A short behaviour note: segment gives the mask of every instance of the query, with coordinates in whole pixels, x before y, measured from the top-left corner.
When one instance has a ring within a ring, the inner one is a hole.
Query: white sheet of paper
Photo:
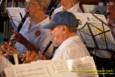
[[[11,23],[15,23],[12,25],[14,29],[18,27],[18,26],[21,21],[21,19],[20,12],[23,18],[24,16],[26,12],[25,13],[25,8],[15,7],[8,7],[7,9],[9,18],[11,19]],[[15,24],[15,25],[14,26],[14,24]]]
[[[9,68],[9,70],[12,69],[13,74],[14,75],[5,75],[8,77],[50,77],[54,74],[52,73],[58,73],[65,72],[69,71],[67,70],[67,66],[65,66],[65,62],[61,61],[57,61],[53,62],[52,61],[42,60],[43,61],[39,61],[26,64],[14,65],[15,66],[5,69],[5,73],[8,74],[9,74],[8,71]],[[11,72],[10,70],[10,74],[12,74]]]
[[[43,60],[39,60],[35,62],[25,64],[15,65],[11,67],[7,68],[4,71],[6,75],[7,73],[6,77],[82,77],[79,71],[81,70],[86,70],[84,71],[92,70],[96,70],[95,64],[92,57],[86,57],[82,58],[74,60],[68,60],[72,62],[69,63],[73,65],[71,66],[69,65],[68,65],[68,61],[59,61]],[[70,66],[72,69],[73,70],[73,68],[78,69],[78,68],[80,69],[76,71],[78,72],[74,71],[70,71],[68,70],[69,68],[67,67]],[[96,74],[96,76],[88,74],[87,76],[94,77],[98,77]]]
[[[76,72],[79,77],[98,77],[98,75],[94,61],[92,57],[86,56],[88,57],[79,58],[81,59],[72,60],[68,60],[67,63],[69,71]]]

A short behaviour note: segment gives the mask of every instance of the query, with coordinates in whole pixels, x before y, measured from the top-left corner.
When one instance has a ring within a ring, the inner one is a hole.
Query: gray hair
[[[46,10],[47,9],[50,2],[50,0],[29,0],[31,1],[29,2],[34,1],[36,2]]]
[[[77,30],[77,26],[76,28],[74,27],[68,27],[69,31],[74,32],[78,31]]]

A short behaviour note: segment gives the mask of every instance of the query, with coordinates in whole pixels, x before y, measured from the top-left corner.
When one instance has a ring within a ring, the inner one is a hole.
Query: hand
[[[28,63],[33,61],[38,60],[39,56],[37,55],[39,54],[34,51],[27,51],[25,55],[24,56],[24,60],[23,58],[24,62],[24,63]]]
[[[14,48],[11,46],[10,46],[8,42],[4,42],[1,46],[0,44],[0,48],[3,54],[7,53],[8,54],[12,54],[17,52],[16,48]]]
[[[25,55],[23,61],[24,59],[24,63],[27,63],[41,59],[40,60],[42,59],[43,60],[47,58],[41,54],[43,53],[40,53],[40,50],[39,53],[37,53],[34,51],[27,51]]]
[[[45,55],[43,55],[39,50],[39,54],[37,55],[39,55],[39,59],[46,60],[47,59]]]

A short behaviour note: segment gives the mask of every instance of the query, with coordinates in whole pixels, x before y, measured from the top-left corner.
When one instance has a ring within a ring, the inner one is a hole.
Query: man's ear
[[[63,31],[65,33],[67,31],[67,27],[65,26],[61,26],[62,33]]]

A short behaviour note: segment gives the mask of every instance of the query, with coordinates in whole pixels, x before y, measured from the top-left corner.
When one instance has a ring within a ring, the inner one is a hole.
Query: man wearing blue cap
[[[72,59],[76,59],[87,56],[91,56],[90,55],[88,51],[78,35],[76,35],[76,29],[78,26],[78,21],[75,16],[71,13],[65,11],[63,12],[59,12],[54,15],[54,17],[49,25],[48,25],[44,27],[47,28],[51,30],[51,33],[53,40],[54,45],[59,46],[57,50],[56,50],[54,55],[52,59],[53,60],[65,60]]]

